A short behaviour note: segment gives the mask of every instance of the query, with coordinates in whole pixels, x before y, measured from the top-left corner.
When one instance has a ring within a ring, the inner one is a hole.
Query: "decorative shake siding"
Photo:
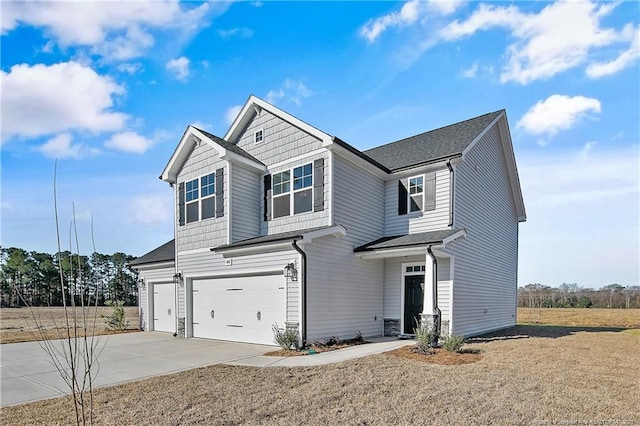
[[[499,133],[495,125],[467,154],[463,162],[456,166],[455,191],[455,227],[467,229],[467,238],[448,245],[447,250],[455,255],[455,275],[453,279],[453,333],[466,336],[515,325],[516,319],[517,264],[518,238],[518,222]]]
[[[230,210],[231,224],[231,243],[255,237],[260,235],[260,227],[261,217],[260,212],[262,195],[262,181],[259,173],[246,168],[239,164],[231,164],[231,178],[230,182],[231,190],[231,206]]]
[[[178,270],[182,271],[184,278],[188,280],[203,278],[218,278],[242,275],[258,275],[283,271],[286,264],[293,262],[299,267],[301,261],[298,253],[293,248],[290,250],[246,256],[233,257],[230,265],[225,265],[225,260],[222,255],[208,250],[203,250],[187,253],[178,253]],[[300,322],[299,303],[299,289],[300,281],[287,282],[287,322]],[[184,312],[184,294],[191,286],[185,285],[182,289],[183,298],[178,300],[181,304],[177,312]]]
[[[274,164],[320,149],[322,145],[321,141],[286,122],[268,112],[263,110],[259,115],[256,115],[238,139],[238,146],[268,166]],[[263,141],[257,144],[255,142],[255,132],[259,130],[263,130]]]
[[[139,290],[139,300],[138,304],[139,308],[139,317],[141,328],[148,331],[150,326],[149,321],[149,313],[150,303],[152,303],[152,296],[150,293],[153,287],[152,284],[159,283],[168,283],[173,282],[174,269],[174,265],[162,266],[156,266],[150,265],[146,267],[141,267],[139,273],[139,278],[143,278],[145,283],[145,288]]]
[[[444,168],[436,172],[436,191],[435,196],[436,202],[436,206],[435,210],[419,212],[415,212],[402,215],[398,215],[398,179],[393,179],[385,183],[385,224],[384,235],[389,236],[393,236],[432,231],[448,228],[449,220],[449,210],[450,206],[449,199],[450,188],[449,186],[450,174],[448,169]],[[422,174],[420,173],[411,173],[401,176],[404,179]]]
[[[383,331],[383,284],[382,279],[384,271],[382,260],[366,261],[356,259],[353,253],[353,245],[347,238],[324,237],[304,246],[308,261],[307,303],[308,311],[307,341],[326,339],[335,335],[341,338],[353,338],[358,331],[364,336],[381,336]]]
[[[319,227],[329,225],[329,221],[330,209],[329,205],[330,195],[330,188],[329,181],[331,178],[329,162],[330,151],[324,150],[317,154],[310,156],[275,167],[269,167],[269,174],[274,174],[300,166],[311,163],[320,158],[324,159],[324,209],[317,212],[313,211],[264,221],[264,204],[262,200],[263,195],[262,190],[263,186],[262,179],[259,185],[260,191],[260,201],[259,218],[261,225],[261,235],[269,235],[292,231]],[[293,177],[291,187],[293,188]]]
[[[194,147],[178,176],[176,186],[184,182],[199,178],[205,174],[215,173],[217,169],[224,168],[224,175],[225,189],[223,198],[225,216],[217,218],[210,218],[176,227],[176,243],[178,252],[197,249],[214,247],[226,243],[228,204],[228,171],[224,161],[219,158],[216,150],[206,143],[202,142]],[[177,219],[179,216],[178,199],[174,199]]]

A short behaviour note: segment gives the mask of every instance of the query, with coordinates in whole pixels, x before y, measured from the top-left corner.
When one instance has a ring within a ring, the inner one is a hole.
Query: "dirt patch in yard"
[[[63,307],[6,308],[2,307],[0,311],[0,344],[34,341],[45,339],[54,339],[67,338],[66,329],[65,312]],[[139,331],[138,306],[124,307],[126,319],[129,324],[125,331],[106,330],[104,319],[112,313],[112,307],[86,307],[89,320],[88,334],[100,335]],[[84,331],[79,327],[74,330],[72,325],[71,331],[74,336],[78,333],[78,337],[82,337]],[[82,317],[82,308],[76,308],[78,319]],[[72,308],[69,308],[71,325],[72,323]],[[95,314],[95,328],[91,325]]]
[[[433,350],[433,353],[427,355],[416,352],[416,345],[411,345],[396,349],[386,353],[389,355],[440,365],[461,365],[474,363],[483,358],[479,350],[465,349],[461,352],[452,352],[439,348]]]
[[[474,363],[449,368],[390,355],[382,354],[325,366],[296,368],[258,368],[218,365],[95,390],[95,423],[102,424],[170,425],[183,424],[231,425],[240,424],[304,424],[308,425],[349,424],[385,425],[390,424],[467,425],[508,424],[640,424],[640,350],[640,337],[617,331],[586,330],[560,333],[550,336],[518,328],[477,340],[466,347],[482,351],[482,359]],[[0,411],[0,423],[16,425],[66,424],[74,423],[68,399],[62,398],[5,408]]]

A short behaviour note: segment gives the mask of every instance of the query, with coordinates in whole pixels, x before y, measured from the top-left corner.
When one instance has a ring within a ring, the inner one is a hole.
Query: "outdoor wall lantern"
[[[184,285],[184,282],[183,277],[181,272],[177,272],[173,277],[173,282],[181,287],[185,286]]]
[[[139,288],[144,290],[146,288],[146,284],[145,283],[144,278],[140,278],[137,280],[138,286]]]
[[[291,279],[291,281],[297,281],[297,270],[294,263],[290,263],[285,266],[285,277]]]

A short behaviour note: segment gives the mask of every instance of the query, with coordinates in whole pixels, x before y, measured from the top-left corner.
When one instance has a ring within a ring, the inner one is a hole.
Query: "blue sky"
[[[91,252],[91,218],[98,252],[122,251],[138,256],[173,238],[172,190],[158,178],[188,123],[222,136],[245,99],[252,93],[363,150],[498,109],[507,110],[529,220],[520,227],[519,283],[539,282],[553,286],[570,281],[589,288],[614,283],[639,284],[639,227],[640,7],[638,2],[270,2],[201,3],[151,2],[1,2],[2,133],[2,245],[49,252],[56,251],[52,190],[54,159],[58,159],[58,199],[63,248],[68,248],[73,205],[83,254]]]

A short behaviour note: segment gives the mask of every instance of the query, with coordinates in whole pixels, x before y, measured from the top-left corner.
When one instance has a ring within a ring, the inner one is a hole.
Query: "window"
[[[263,141],[263,130],[261,129],[257,131],[256,131],[254,135],[254,140],[256,144],[257,144]]]
[[[414,177],[409,179],[409,212],[423,211],[424,179],[422,175],[418,177]]]
[[[186,182],[186,222],[191,223],[199,220],[199,204],[198,206],[199,191],[198,180],[196,179],[191,181]]]
[[[273,218],[283,217],[312,211],[313,207],[313,165],[310,163],[299,167],[279,173],[274,174],[272,179],[273,203]],[[293,174],[293,182],[291,180]]]
[[[186,215],[186,223],[190,223],[205,219],[216,217],[215,200],[215,174],[212,173],[197,179],[186,182],[185,187]]]
[[[201,190],[201,219],[205,219],[215,217],[215,174],[214,173],[207,175],[200,178]]]

